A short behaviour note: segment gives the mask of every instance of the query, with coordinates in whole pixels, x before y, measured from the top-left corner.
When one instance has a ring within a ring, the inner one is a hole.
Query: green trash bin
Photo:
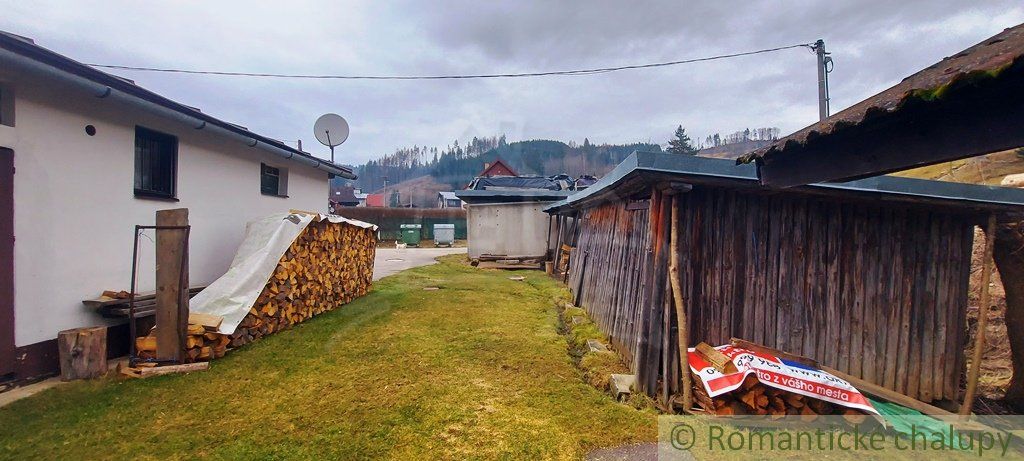
[[[418,246],[421,238],[421,224],[402,224],[400,226],[402,237],[402,242],[408,245],[414,246]]]

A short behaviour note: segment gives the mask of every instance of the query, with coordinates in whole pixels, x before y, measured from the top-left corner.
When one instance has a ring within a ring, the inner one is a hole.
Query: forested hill
[[[450,185],[454,189],[462,188],[489,163],[499,158],[521,174],[551,175],[561,173],[577,176],[582,174],[603,175],[634,151],[661,151],[661,145],[648,143],[639,143],[620,145],[593,145],[586,139],[582,145],[550,140],[532,140],[507,143],[502,137],[474,138],[467,146],[460,146],[457,142],[445,149],[418,147],[400,149],[392,154],[357,167],[358,178],[356,185],[366,191],[373,191],[382,188],[385,175],[390,185],[429,174],[436,182]]]

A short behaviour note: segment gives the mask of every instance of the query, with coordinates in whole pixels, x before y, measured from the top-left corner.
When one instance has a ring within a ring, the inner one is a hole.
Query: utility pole
[[[388,207],[389,206],[389,202],[387,194],[387,184],[388,178],[387,176],[383,176],[383,185],[384,183],[383,189],[384,203],[384,207]]]
[[[811,48],[817,54],[818,90],[819,120],[823,120],[829,116],[829,96],[827,75],[830,71],[827,66],[832,63],[829,53],[825,51],[824,40],[818,39]]]

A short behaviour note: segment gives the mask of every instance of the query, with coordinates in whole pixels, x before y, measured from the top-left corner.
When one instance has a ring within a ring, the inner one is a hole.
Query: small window
[[[0,125],[4,125],[12,127],[15,127],[14,110],[14,92],[10,85],[0,82]]]
[[[134,191],[136,197],[168,198],[175,199],[176,189],[177,139],[173,136],[136,126],[135,147],[135,170]]]
[[[287,197],[287,169],[267,165],[261,163],[261,194],[281,197]]]

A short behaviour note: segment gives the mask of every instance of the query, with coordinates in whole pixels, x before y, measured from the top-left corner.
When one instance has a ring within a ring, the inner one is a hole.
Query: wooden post
[[[77,379],[88,379],[103,376],[107,370],[107,342],[106,327],[99,326],[65,330],[58,333],[58,343],[61,377],[64,382]]]
[[[978,315],[977,330],[972,358],[967,379],[967,386],[962,404],[959,411],[960,415],[970,415],[979,377],[980,367],[985,345],[985,337],[988,319],[988,312],[990,301],[989,285],[991,276],[993,249],[993,243],[995,239],[995,233],[996,219],[994,214],[989,214],[986,232],[984,252],[982,262],[982,270],[980,284],[981,291]]]
[[[186,229],[157,229],[156,234],[156,319],[157,359],[182,362],[188,315],[188,267],[186,241]],[[179,209],[161,210],[156,212],[156,226],[188,226],[188,209]]]
[[[683,300],[679,269],[679,209],[680,203],[678,194],[672,196],[671,206],[670,255],[669,275],[675,309],[677,317],[678,344],[680,359],[680,367],[683,409],[687,412],[692,408],[692,389],[689,364],[688,363],[688,327],[686,311]]]

